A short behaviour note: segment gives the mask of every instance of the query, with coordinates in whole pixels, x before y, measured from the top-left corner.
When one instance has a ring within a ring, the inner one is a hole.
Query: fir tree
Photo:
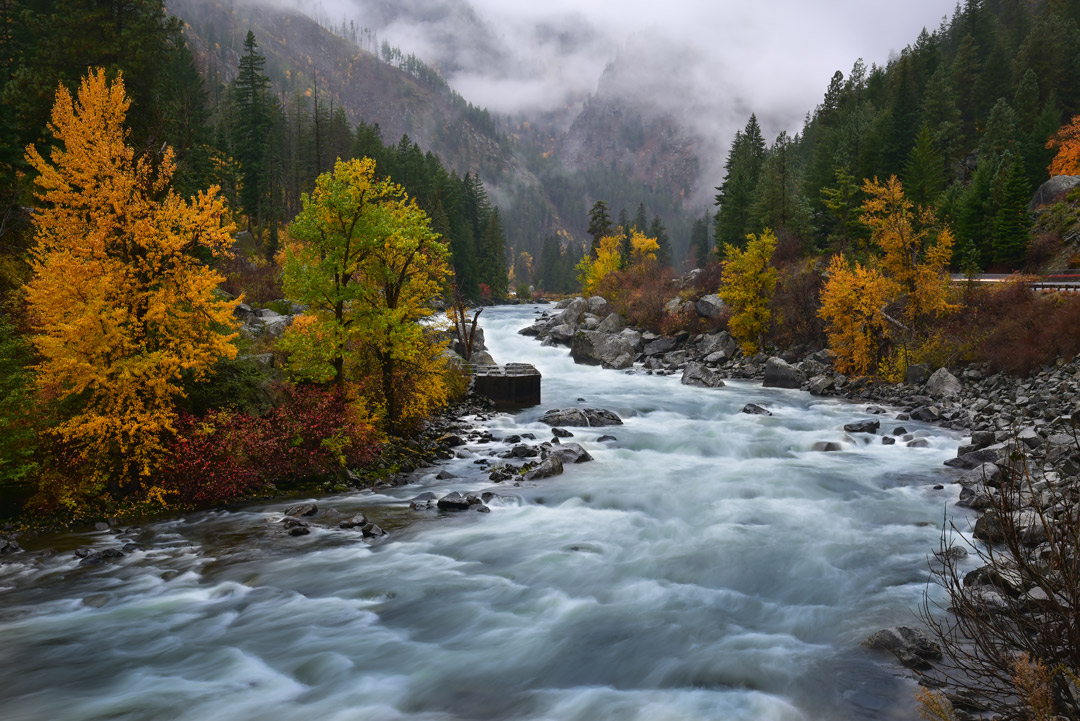
[[[655,215],[647,231],[642,230],[649,236],[656,239],[659,248],[657,259],[661,267],[670,267],[673,261],[671,245],[666,229],[659,215]]]
[[[725,165],[726,175],[724,182],[718,187],[714,203],[719,207],[715,217],[715,237],[718,248],[728,244],[741,248],[745,243],[745,236],[749,229],[751,208],[765,156],[765,143],[755,115],[751,116],[744,130],[736,133]]]
[[[260,202],[267,186],[268,164],[268,145],[266,136],[271,124],[268,97],[269,79],[264,73],[265,57],[257,52],[258,45],[253,32],[249,30],[244,41],[244,51],[240,58],[238,74],[232,85],[232,93],[234,126],[232,138],[234,146],[234,155],[239,162],[241,185],[239,195],[240,207],[247,216],[249,231],[257,218]]]
[[[940,152],[933,139],[928,127],[924,124],[920,130],[914,146],[908,156],[904,169],[904,187],[907,198],[917,205],[925,207],[933,205],[944,186],[944,163]]]
[[[995,262],[1016,268],[1022,265],[1025,255],[1030,223],[1030,218],[1027,208],[1031,193],[1023,163],[1019,156],[1014,156],[1009,166],[1003,188],[1002,197],[993,222],[993,257]]]
[[[588,227],[587,232],[591,236],[592,240],[590,252],[595,259],[599,244],[600,238],[611,233],[612,228],[611,221],[606,201],[601,200],[596,200],[590,210],[588,218]]]

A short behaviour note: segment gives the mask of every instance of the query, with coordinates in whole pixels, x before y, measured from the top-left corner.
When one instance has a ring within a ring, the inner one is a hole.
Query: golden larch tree
[[[578,271],[578,278],[584,294],[591,295],[596,292],[604,278],[620,269],[623,264],[622,250],[624,241],[621,227],[616,234],[601,237],[595,259],[587,254],[576,267]],[[659,245],[656,239],[645,235],[637,230],[632,230],[630,237],[631,255],[627,264],[627,269],[638,272],[643,272],[651,265],[656,263],[659,251]]]
[[[84,77],[75,100],[63,85],[58,90],[49,128],[56,140],[47,160],[31,145],[25,158],[38,174],[34,181],[41,208],[34,213],[35,244],[27,296],[37,332],[34,341],[42,359],[37,368],[40,384],[61,399],[78,396],[81,406],[55,429],[59,436],[80,449],[114,497],[122,497],[137,489],[155,470],[174,427],[176,399],[182,395],[181,374],[200,381],[218,359],[235,357],[233,303],[213,294],[223,277],[200,262],[198,255],[222,256],[229,251],[231,224],[215,186],[186,201],[168,187],[175,168],[173,152],[167,148],[156,164],[127,144],[124,122],[129,105],[121,75],[109,84],[102,69]]]
[[[885,308],[897,292],[897,285],[874,268],[865,267],[856,262],[852,268],[841,253],[833,257],[827,271],[827,280],[821,294],[821,306],[817,314],[826,322],[826,333],[830,347],[836,355],[835,366],[841,372],[863,375],[877,372],[883,348],[890,326],[885,314]]]
[[[729,328],[733,337],[740,342],[744,353],[748,355],[764,350],[764,339],[771,319],[770,302],[777,283],[777,269],[770,264],[777,245],[777,239],[772,230],[767,229],[758,235],[748,234],[746,249],[740,249],[725,243],[725,259],[722,263],[723,284],[718,291],[720,298],[732,308],[733,314],[729,322]]]

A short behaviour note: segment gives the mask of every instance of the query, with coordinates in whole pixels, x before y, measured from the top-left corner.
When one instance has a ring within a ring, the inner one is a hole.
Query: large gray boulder
[[[720,332],[708,334],[702,337],[697,346],[698,353],[703,357],[707,357],[719,352],[724,353],[724,358],[729,359],[733,358],[737,352],[738,345],[734,338],[726,331],[720,331]]]
[[[600,296],[592,296],[586,300],[587,311],[594,315],[602,317],[607,315],[610,311],[610,305],[607,300]]]
[[[681,378],[681,383],[685,385],[698,387],[717,388],[725,386],[724,382],[717,373],[698,362],[689,362],[686,367]]]
[[[605,317],[598,325],[597,330],[606,333],[618,333],[623,330],[625,324],[622,317],[617,312],[612,312]]]
[[[574,298],[560,314],[556,316],[557,324],[566,324],[575,327],[580,323],[582,315],[588,310],[588,302],[582,298]]]
[[[588,462],[594,459],[579,443],[568,442],[554,445],[546,452],[549,456],[553,455],[558,456],[563,464],[572,464]]]
[[[718,295],[714,294],[710,294],[702,297],[694,303],[694,307],[697,313],[704,318],[717,319],[721,317],[727,312],[728,308]]]
[[[1041,185],[1034,194],[1029,204],[1029,213],[1042,206],[1048,205],[1062,201],[1072,190],[1080,185],[1080,176],[1067,175],[1053,176]]]
[[[551,328],[547,334],[548,339],[554,342],[569,345],[572,341],[576,332],[576,327],[573,325],[562,323]]]
[[[525,481],[532,481],[551,477],[563,473],[563,462],[557,454],[550,455],[538,465],[526,473],[524,477]]]
[[[579,331],[574,335],[571,345],[571,356],[578,364],[595,365],[600,365],[606,368],[617,369],[623,369],[631,367],[637,355],[635,350],[626,339],[619,335],[597,331]]]
[[[779,357],[773,357],[768,359],[766,363],[763,383],[763,387],[800,388],[807,380],[805,374]]]
[[[590,408],[582,409],[572,409],[555,409],[549,410],[538,420],[550,426],[593,427],[615,425],[622,425],[622,420],[611,410]]]
[[[618,334],[632,346],[636,353],[641,353],[644,347],[644,344],[641,332],[631,328],[625,328]]]
[[[928,394],[935,398],[942,398],[959,395],[962,387],[960,381],[945,368],[940,368],[932,374],[926,384],[925,389]]]

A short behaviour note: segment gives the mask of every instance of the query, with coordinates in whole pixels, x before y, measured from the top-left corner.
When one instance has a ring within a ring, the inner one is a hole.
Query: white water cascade
[[[545,347],[515,332],[532,321],[535,305],[486,309],[482,317],[490,351],[499,362],[532,362],[543,374],[543,405],[486,423],[496,437],[532,432],[540,442],[551,433],[538,419],[545,408],[592,407],[612,409],[626,420],[622,427],[570,430],[595,460],[533,484],[491,484],[470,457],[418,472],[411,485],[382,492],[317,499],[320,507],[365,511],[392,532],[384,542],[369,546],[357,532],[313,525],[311,535],[294,538],[280,532],[282,502],[198,514],[144,526],[140,549],[114,565],[81,567],[71,547],[119,545],[109,533],[69,534],[55,538],[56,555],[0,566],[0,716],[7,721],[421,721],[625,721],[915,719],[914,684],[887,657],[860,647],[860,640],[885,625],[914,625],[946,508],[957,499],[941,463],[956,453],[959,436],[915,421],[901,424],[929,441],[929,448],[886,446],[870,435],[834,454],[810,451],[815,441],[842,441],[844,424],[868,418],[861,406],[737,380],[718,390],[686,387],[675,377],[634,375],[573,364],[566,349]],[[490,514],[411,512],[404,501],[426,491],[496,490]],[[749,401],[769,408],[771,418],[739,413]],[[506,447],[499,443],[466,446],[479,457]],[[900,424],[882,415],[884,432]],[[457,477],[435,480],[441,468]]]

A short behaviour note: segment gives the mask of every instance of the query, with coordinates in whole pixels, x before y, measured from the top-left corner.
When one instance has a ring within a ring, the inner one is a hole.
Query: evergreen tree
[[[718,247],[729,244],[735,247],[743,247],[746,235],[750,227],[750,213],[765,156],[765,143],[755,114],[751,116],[744,130],[736,133],[725,165],[726,175],[724,182],[717,189],[715,203],[718,207],[714,222],[715,226],[714,236]]]
[[[1024,260],[1030,224],[1030,218],[1027,208],[1031,193],[1023,163],[1019,156],[1015,156],[1009,166],[1003,189],[1002,196],[993,224],[993,255],[994,261],[1012,268],[1020,267]]]
[[[599,245],[600,238],[611,233],[612,227],[611,220],[606,202],[602,200],[596,200],[589,212],[588,221],[588,233],[592,239],[590,253],[595,258]]]
[[[647,231],[642,230],[646,235],[656,239],[659,249],[657,256],[657,260],[661,267],[671,267],[673,261],[671,245],[665,228],[659,215],[653,217],[652,222]]]
[[[249,231],[257,220],[261,201],[268,185],[268,151],[267,134],[271,124],[270,105],[268,97],[269,79],[264,73],[265,57],[257,52],[258,45],[253,32],[249,30],[245,38],[237,76],[233,82],[232,91],[234,129],[233,133],[234,155],[239,163],[241,185],[238,197],[241,209],[247,215]]]
[[[962,118],[945,66],[941,66],[929,80],[923,98],[922,116],[924,125],[930,130],[934,142],[944,161],[949,162],[957,160],[961,149]]]
[[[709,229],[711,225],[711,214],[707,211],[702,217],[695,219],[692,227],[690,239],[690,250],[698,268],[703,268],[716,257],[716,249],[709,236]]]
[[[500,220],[498,207],[491,209],[486,227],[481,237],[478,247],[478,264],[480,281],[490,288],[493,296],[497,298],[505,298],[508,291],[508,271],[506,259],[505,238]]]
[[[927,126],[923,124],[905,165],[903,178],[906,197],[916,205],[925,207],[934,205],[937,197],[944,188],[944,164],[942,156]]]
[[[807,229],[809,222],[807,205],[800,191],[795,142],[782,130],[769,152],[762,167],[756,192],[756,199],[751,208],[751,227],[758,231],[770,228],[779,233],[782,229],[799,236]]]
[[[644,233],[648,230],[648,222],[646,210],[644,203],[640,202],[635,216],[632,229]]]
[[[829,215],[831,231],[828,236],[829,247],[841,253],[846,253],[853,248],[861,238],[863,227],[859,220],[859,211],[862,201],[859,185],[849,171],[842,165],[835,170],[835,184],[822,190],[822,195]],[[862,248],[858,248],[861,256]]]

